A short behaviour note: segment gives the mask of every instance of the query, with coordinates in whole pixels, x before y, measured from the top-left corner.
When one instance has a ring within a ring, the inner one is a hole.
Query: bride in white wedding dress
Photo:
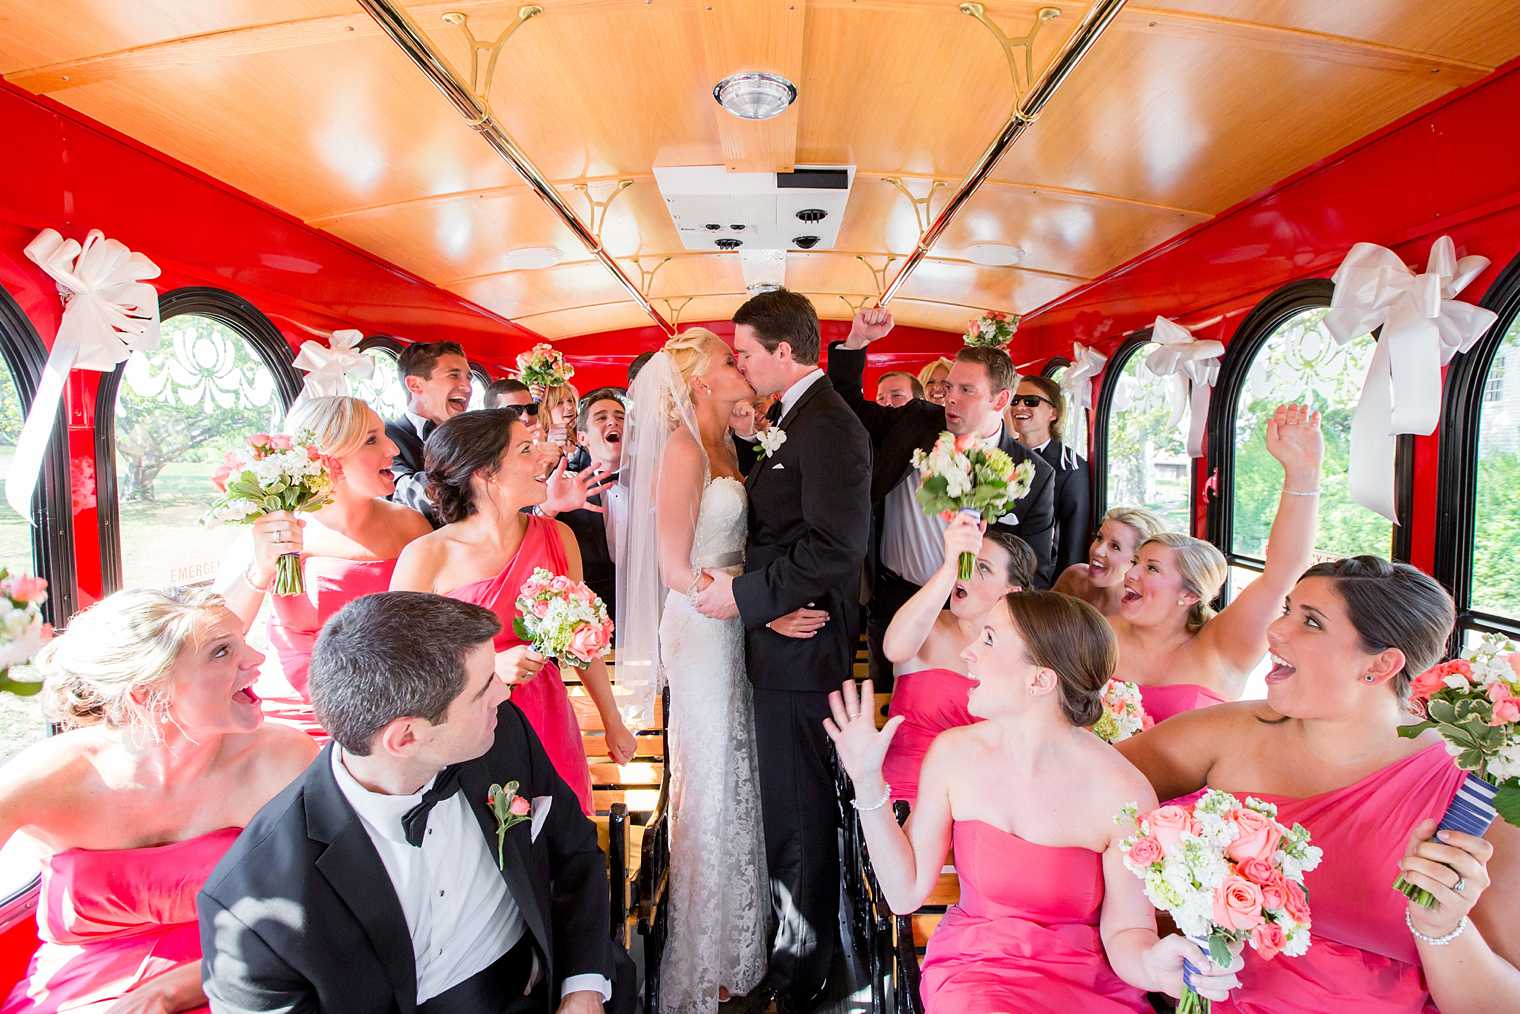
[[[711,579],[704,571],[741,572],[747,532],[747,495],[727,426],[734,403],[754,396],[729,347],[711,331],[692,328],[669,340],[639,373],[632,387],[619,483],[621,505],[614,535],[617,582],[616,692],[630,728],[650,727],[662,686],[671,689],[666,761],[670,768],[670,831],[669,930],[660,971],[660,1014],[711,1014],[728,995],[744,995],[759,984],[766,967],[770,907],[760,811],[752,697],[745,666],[743,628],[738,620],[713,620],[698,614],[691,600]],[[797,613],[772,623],[777,632],[806,635],[809,619]]]

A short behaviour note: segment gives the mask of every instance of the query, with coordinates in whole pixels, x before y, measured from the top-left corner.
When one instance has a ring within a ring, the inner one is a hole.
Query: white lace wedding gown
[[[671,698],[666,758],[671,770],[671,851],[668,934],[661,965],[660,1014],[711,1014],[717,1010],[720,985],[741,996],[758,985],[766,969],[769,901],[761,823],[752,696],[745,666],[744,632],[739,620],[714,620],[700,615],[686,596],[672,591],[667,597],[659,633],[662,664]],[[692,566],[740,572],[747,532],[747,494],[742,482],[721,476],[708,482],[701,497],[691,557]]]

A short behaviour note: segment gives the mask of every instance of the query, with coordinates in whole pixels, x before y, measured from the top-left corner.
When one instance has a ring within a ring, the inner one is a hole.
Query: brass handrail
[[[637,284],[605,249],[594,231],[584,223],[540,170],[494,118],[489,109],[456,74],[406,12],[394,0],[356,0],[360,5],[455,107],[470,125],[526,182],[629,294],[630,298],[668,334],[675,334],[675,328],[653,305]]]
[[[1124,6],[1126,0],[1096,0],[1061,49],[1010,116],[1002,129],[982,154],[935,219],[923,233],[894,278],[883,290],[878,305],[884,306],[890,301],[947,228],[957,213],[981,187],[1001,158],[1035,120],[1059,87],[1070,75]]]

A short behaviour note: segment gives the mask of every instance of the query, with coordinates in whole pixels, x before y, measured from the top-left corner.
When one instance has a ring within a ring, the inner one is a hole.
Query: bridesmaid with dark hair
[[[1267,700],[1229,703],[1183,714],[1119,744],[1119,750],[1143,772],[1163,799],[1183,795],[1207,786],[1275,803],[1283,824],[1302,823],[1325,854],[1322,864],[1307,876],[1314,943],[1303,957],[1270,960],[1248,955],[1237,994],[1214,1010],[1258,1014],[1382,1014],[1516,1010],[1520,1000],[1520,830],[1500,821],[1482,838],[1434,829],[1464,778],[1435,732],[1413,740],[1400,738],[1412,678],[1441,658],[1454,622],[1452,600],[1434,580],[1407,565],[1363,556],[1314,565],[1302,575],[1267,634],[1272,661]],[[1422,908],[1391,887],[1398,875],[1436,896],[1435,908]]]
[[[397,563],[390,589],[432,592],[487,606],[503,620],[503,631],[496,637],[497,673],[512,686],[512,698],[534,728],[561,777],[575,790],[587,815],[594,812],[589,768],[578,723],[557,666],[531,650],[513,631],[518,592],[537,567],[581,581],[583,574],[578,545],[570,529],[557,521],[523,512],[547,500],[549,482],[562,458],[560,447],[539,440],[536,425],[525,421],[522,405],[464,413],[439,426],[426,443],[425,466],[443,527],[408,544]],[[617,764],[627,763],[634,755],[636,742],[617,711],[605,662],[597,659],[582,672],[582,681],[604,724],[609,755]]]

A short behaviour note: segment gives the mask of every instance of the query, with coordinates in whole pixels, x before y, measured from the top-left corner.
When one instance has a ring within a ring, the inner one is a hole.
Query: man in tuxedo
[[[398,358],[398,373],[406,391],[408,407],[403,418],[386,422],[386,433],[398,448],[392,468],[396,486],[392,499],[422,512],[437,528],[438,522],[427,492],[427,478],[424,469],[424,443],[435,427],[468,409],[471,392],[471,371],[461,346],[453,342],[414,343],[404,349]]]
[[[610,937],[607,868],[594,829],[495,672],[493,643],[500,621],[486,608],[427,593],[389,592],[358,598],[333,617],[320,634],[311,659],[310,691],[317,719],[334,737],[304,774],[256,814],[209,877],[198,898],[205,991],[214,1012],[359,1012],[370,1014],[494,1014],[525,1012],[601,1014],[615,975],[631,972],[632,964]],[[488,790],[514,783],[526,818],[500,836]]]
[[[503,378],[494,381],[486,388],[483,398],[484,408],[498,408],[510,406],[526,406],[534,403],[529,386],[514,378]]]
[[[738,367],[758,393],[780,392],[779,447],[762,457],[748,475],[749,527],[745,572],[737,578],[718,573],[696,599],[697,609],[714,618],[740,617],[746,630],[747,669],[753,688],[765,844],[777,929],[767,981],[783,1009],[811,1009],[823,995],[835,948],[839,883],[835,793],[829,744],[822,722],[829,715],[828,694],[850,676],[858,628],[857,607],[861,569],[869,546],[871,445],[864,428],[818,366],[820,343],[817,315],[805,296],[777,289],[750,298],[734,317]],[[827,623],[811,638],[795,639],[775,633],[767,624],[804,605],[827,612]]]
[[[1050,378],[1031,376],[1020,378],[1010,408],[1011,423],[1021,444],[1038,454],[1055,470],[1055,509],[1054,570],[1057,576],[1072,565],[1087,562],[1089,545],[1093,535],[1091,511],[1091,475],[1087,461],[1063,443],[1064,397],[1058,384]]]
[[[1036,471],[1028,494],[1013,503],[1010,517],[987,519],[992,526],[1006,529],[1023,539],[1037,555],[1037,587],[1048,588],[1053,581],[1054,472],[1046,462],[1020,445],[1002,423],[1016,377],[1010,358],[1001,349],[961,348],[950,369],[949,390],[944,406],[916,399],[896,408],[866,401],[861,387],[868,345],[889,333],[894,323],[889,311],[877,307],[857,312],[846,342],[831,345],[828,361],[829,377],[870,433],[876,452],[871,486],[875,537],[872,558],[868,637],[873,677],[879,689],[892,686],[892,667],[881,649],[885,631],[897,609],[923,585],[942,562],[945,521],[924,514],[915,497],[921,479],[910,461],[915,450],[929,450],[942,431],[979,436],[985,445],[999,447],[1017,463],[1032,461]]]
[[[589,455],[589,466],[581,470],[591,473],[604,488],[587,496],[585,507],[554,514],[545,508],[539,512],[565,522],[575,536],[581,555],[585,582],[606,604],[609,615],[615,616],[614,526],[620,509],[620,489],[614,482],[621,463],[626,410],[622,394],[617,388],[607,387],[590,392],[582,401],[577,419],[577,431],[581,445]]]
[[[923,399],[924,394],[923,388],[917,377],[910,373],[901,371],[892,371],[881,375],[878,380],[875,400],[878,405],[895,408],[900,407],[915,399]]]

